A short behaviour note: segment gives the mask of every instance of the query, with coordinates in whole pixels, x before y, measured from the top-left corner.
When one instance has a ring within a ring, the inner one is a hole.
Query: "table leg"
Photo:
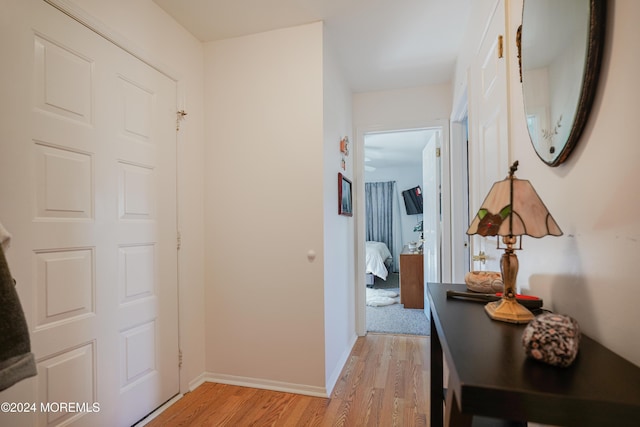
[[[445,406],[446,413],[445,416],[445,427],[471,427],[473,420],[473,416],[469,414],[464,414],[460,412],[458,402],[451,384],[448,385]]]
[[[443,426],[443,403],[444,399],[443,386],[443,356],[441,344],[434,321],[433,311],[430,316],[430,332],[431,336],[430,343],[430,415],[431,427],[439,427]]]

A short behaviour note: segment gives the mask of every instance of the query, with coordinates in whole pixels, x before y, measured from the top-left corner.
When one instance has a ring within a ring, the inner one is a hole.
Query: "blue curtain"
[[[396,184],[394,180],[387,182],[383,182],[365,183],[366,234],[366,241],[375,241],[385,243],[389,249],[393,257],[393,261],[389,271],[393,272],[397,271],[396,260],[399,254],[396,254],[394,239],[394,216],[395,188]]]

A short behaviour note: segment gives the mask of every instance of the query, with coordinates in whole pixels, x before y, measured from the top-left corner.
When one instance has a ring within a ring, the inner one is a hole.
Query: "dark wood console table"
[[[565,426],[640,426],[640,368],[617,355],[583,334],[578,357],[569,368],[561,368],[552,366],[527,358],[522,347],[521,339],[524,326],[490,320],[481,303],[446,298],[446,290],[466,291],[465,285],[428,283],[431,317],[431,426],[470,426],[474,415],[522,422],[526,421]],[[446,393],[446,418],[443,418],[443,357],[449,369],[449,380]]]

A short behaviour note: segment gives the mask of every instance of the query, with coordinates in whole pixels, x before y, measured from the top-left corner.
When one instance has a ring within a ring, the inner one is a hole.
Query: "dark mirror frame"
[[[589,0],[590,8],[590,14],[589,31],[586,54],[584,72],[582,78],[582,84],[577,109],[568,138],[564,146],[556,157],[550,161],[545,160],[539,153],[532,139],[531,142],[540,159],[549,166],[555,167],[563,163],[569,156],[577,144],[585,127],[595,96],[600,73],[604,45],[607,10],[607,0]],[[527,52],[521,52],[521,32],[527,31],[522,25],[518,28],[517,43],[519,60]],[[526,1],[538,1],[536,0],[523,0],[523,21]],[[520,79],[522,83],[522,71],[520,67]],[[523,97],[523,107],[527,112]]]

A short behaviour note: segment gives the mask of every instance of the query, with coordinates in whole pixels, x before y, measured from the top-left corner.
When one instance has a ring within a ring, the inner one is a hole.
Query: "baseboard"
[[[354,346],[357,340],[358,336],[354,334],[352,337],[350,344],[345,350],[341,356],[332,373],[327,380],[327,395],[330,396],[349,358],[352,352]]]
[[[353,335],[350,344],[345,350],[339,359],[332,374],[328,377],[326,388],[267,380],[207,372],[201,374],[193,380],[189,382],[189,391],[192,391],[205,382],[210,382],[248,387],[293,393],[318,397],[329,397],[342,372],[347,362],[357,340],[357,335]]]
[[[204,374],[204,381],[232,385],[277,391],[327,398],[328,394],[325,388],[299,384],[253,378],[213,373],[209,372]]]
[[[194,390],[199,386],[206,382],[207,382],[207,374],[208,373],[204,372],[188,383],[188,387],[189,391],[193,391]]]
[[[341,356],[332,374],[328,379],[326,388],[298,384],[252,378],[207,372],[201,374],[188,383],[189,391],[195,390],[199,386],[206,382],[210,382],[277,391],[325,398],[329,397],[347,362],[358,337],[354,335],[349,346]],[[142,427],[158,416],[169,407],[183,397],[183,394],[178,394],[146,417],[138,422],[134,427]]]

